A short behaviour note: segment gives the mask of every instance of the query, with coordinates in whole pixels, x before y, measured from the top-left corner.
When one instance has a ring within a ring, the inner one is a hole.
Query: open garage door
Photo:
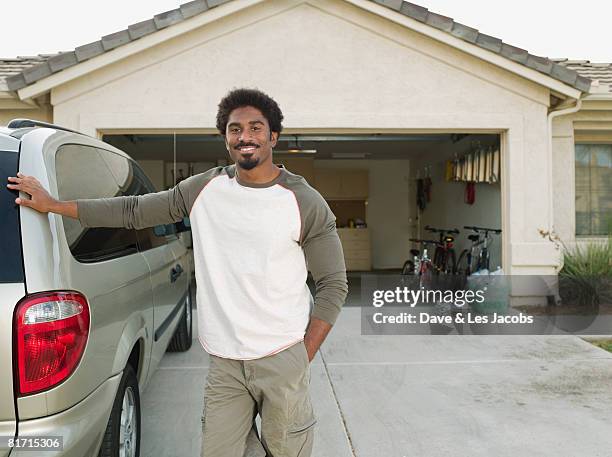
[[[274,154],[275,162],[302,176],[323,195],[336,215],[339,234],[343,244],[347,269],[353,272],[372,271],[399,272],[413,256],[410,250],[428,248],[432,258],[437,247],[411,241],[415,239],[441,241],[449,234],[432,231],[427,228],[455,230],[452,243],[444,249],[452,251],[457,271],[466,269],[467,253],[474,247],[471,272],[480,267],[476,261],[483,242],[488,246],[489,268],[493,270],[502,265],[502,234],[490,231],[485,242],[485,233],[463,227],[470,226],[499,230],[502,226],[500,135],[455,133],[433,134],[382,134],[333,135],[282,134]],[[104,140],[125,151],[140,163],[158,189],[168,189],[185,177],[202,172],[212,167],[231,163],[220,135],[190,134],[134,134],[105,135]]]

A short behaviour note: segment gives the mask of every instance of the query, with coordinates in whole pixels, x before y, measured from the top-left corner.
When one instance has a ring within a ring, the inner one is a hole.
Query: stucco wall
[[[538,228],[548,227],[551,184],[548,174],[546,110],[549,98],[548,90],[504,70],[346,3],[333,1],[313,1],[311,6],[287,0],[259,4],[54,89],[51,100],[55,108],[55,121],[91,134],[112,129],[130,130],[187,129],[213,131],[217,102],[228,90],[236,86],[256,86],[272,94],[284,110],[286,128],[302,132],[359,132],[474,131],[503,132],[505,183],[502,188],[504,211],[504,240],[513,271],[527,273],[548,273],[557,260],[554,250],[538,236]]]
[[[52,108],[48,105],[40,108],[24,109],[17,109],[8,107],[0,100],[0,125],[7,125],[10,120],[21,118],[32,119],[47,122],[52,122],[53,120]]]

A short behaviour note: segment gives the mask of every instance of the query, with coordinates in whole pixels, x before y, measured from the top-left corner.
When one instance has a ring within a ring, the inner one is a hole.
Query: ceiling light
[[[332,158],[345,159],[363,159],[370,154],[363,152],[349,152],[345,153],[341,152],[332,152],[331,155]]]

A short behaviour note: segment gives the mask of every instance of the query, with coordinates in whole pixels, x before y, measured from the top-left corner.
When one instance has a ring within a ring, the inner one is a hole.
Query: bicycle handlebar
[[[482,227],[472,226],[464,226],[465,229],[474,230],[472,231],[479,232],[490,232],[498,234],[502,232],[502,230],[500,229],[495,229]]]
[[[439,233],[458,234],[461,232],[457,229],[440,229],[432,227],[428,225],[427,224],[424,228],[429,231],[435,233]]]
[[[428,240],[422,239],[410,238],[409,241],[425,244],[439,244],[439,241],[435,240]]]

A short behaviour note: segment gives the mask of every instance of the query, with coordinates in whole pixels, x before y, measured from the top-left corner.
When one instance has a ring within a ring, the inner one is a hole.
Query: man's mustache
[[[235,146],[235,149],[238,149],[244,147],[252,147],[259,148],[259,145],[251,143],[240,143]]]

